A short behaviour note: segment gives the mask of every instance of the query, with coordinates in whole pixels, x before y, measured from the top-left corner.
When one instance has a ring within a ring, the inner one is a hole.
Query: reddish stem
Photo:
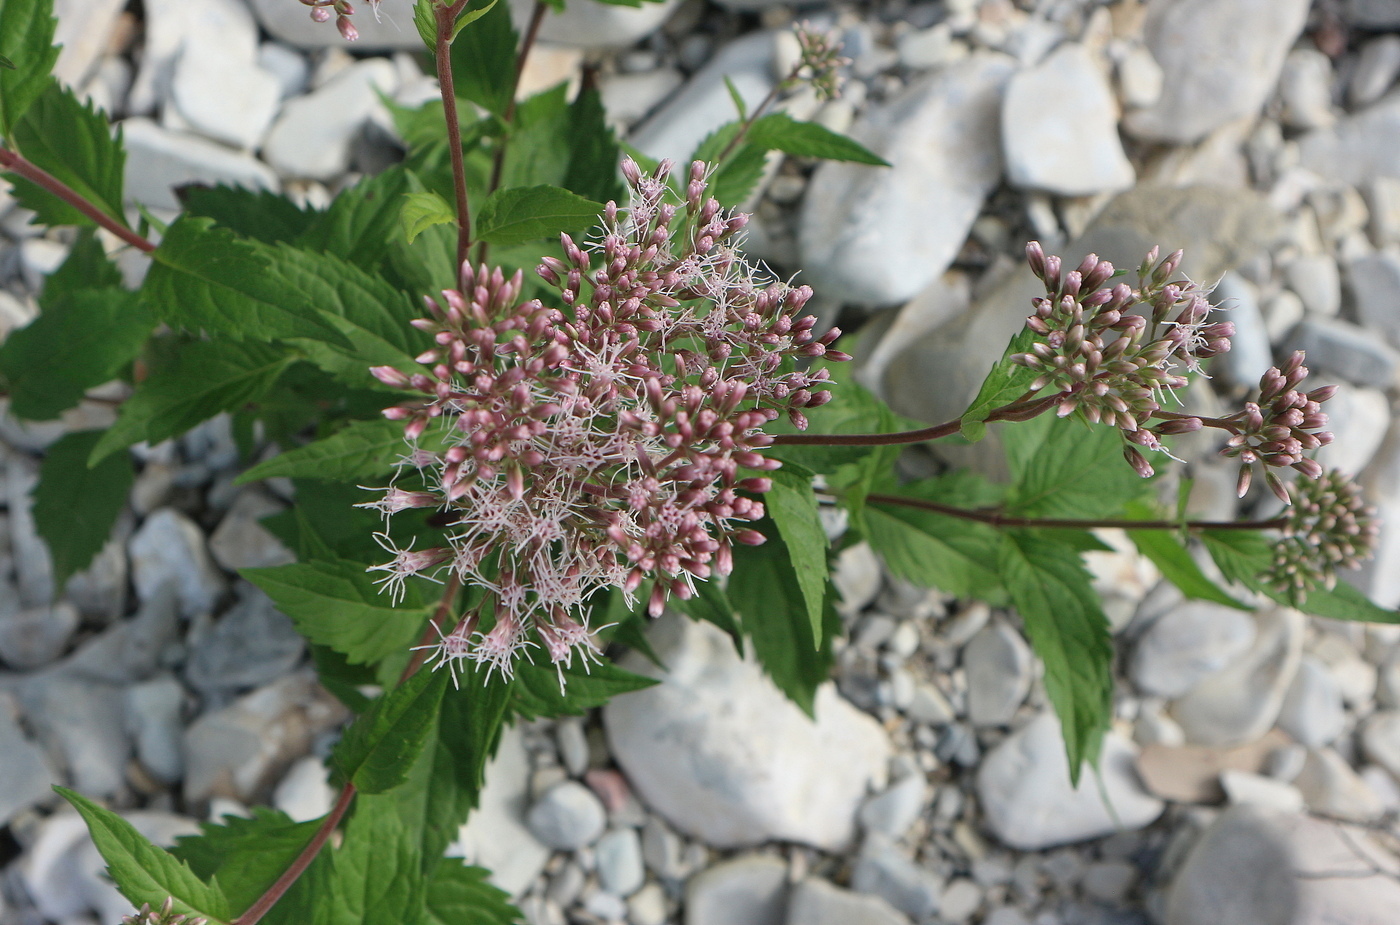
[[[960,432],[962,427],[961,419],[956,419],[918,430],[881,434],[774,434],[773,445],[862,446],[899,445],[923,442],[943,438]],[[1031,400],[1023,400],[995,409],[985,419],[986,423],[1007,420],[1025,420],[1044,412],[1059,402],[1059,393],[1046,398]]]
[[[453,179],[458,226],[457,263],[458,286],[460,282],[461,268],[467,261],[471,244],[471,224],[459,120],[451,60],[451,35],[457,17],[468,1],[458,0],[449,6],[437,6],[435,10],[436,26],[435,58],[441,98],[443,103]]]
[[[1280,517],[1259,521],[1201,521],[1037,518],[1008,515],[992,510],[969,510],[922,499],[890,494],[872,493],[865,497],[869,503],[900,505],[1002,527],[1091,529],[1096,528],[1120,528],[1128,530],[1160,530],[1193,529],[1227,530],[1278,529],[1287,523],[1288,518]]]
[[[313,861],[347,811],[357,790],[352,783],[347,782],[342,788],[336,802],[320,827],[306,846],[289,867],[263,895],[241,915],[234,920],[232,925],[254,925],[271,909]]]
[[[74,207],[83,214],[127,243],[147,253],[154,252],[156,246],[98,208],[80,194],[46,171],[29,161],[17,152],[0,147],[0,167],[33,182]]]

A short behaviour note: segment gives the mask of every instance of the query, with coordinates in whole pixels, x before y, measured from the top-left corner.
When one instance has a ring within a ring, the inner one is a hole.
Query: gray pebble
[[[558,850],[575,850],[591,844],[602,834],[606,821],[606,814],[602,803],[587,787],[574,781],[564,781],[551,788],[541,796],[529,810],[527,824],[534,835],[545,844]]]

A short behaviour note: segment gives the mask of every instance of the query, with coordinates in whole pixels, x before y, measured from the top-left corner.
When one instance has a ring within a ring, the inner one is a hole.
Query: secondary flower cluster
[[[159,910],[152,910],[149,903],[144,903],[135,914],[125,915],[122,918],[123,925],[205,925],[207,919],[203,917],[189,917],[184,914],[176,914],[173,910],[174,896],[167,898]]]
[[[426,301],[430,316],[414,324],[433,335],[437,346],[419,358],[431,371],[410,376],[387,366],[372,370],[383,382],[425,394],[386,411],[417,443],[409,459],[425,476],[422,490],[392,489],[371,505],[387,514],[410,507],[434,507],[457,515],[449,548],[397,551],[383,569],[389,588],[400,587],[407,576],[447,570],[494,593],[494,623],[483,631],[467,619],[438,643],[439,665],[467,657],[508,672],[518,651],[539,644],[557,666],[597,653],[582,605],[600,588],[621,588],[630,594],[654,578],[648,606],[657,615],[670,594],[688,598],[694,581],[730,571],[733,543],[761,544],[763,535],[745,525],[763,516],[763,504],[749,496],[767,491],[769,479],[742,470],[772,470],[779,465],[759,452],[773,440],[761,429],[782,414],[804,427],[803,410],[828,401],[827,373],[796,370],[796,358],[848,359],[828,348],[839,332],[814,333],[815,318],[801,314],[812,291],[764,277],[733,250],[747,216],[727,213],[708,195],[705,164],[693,164],[682,195],[670,190],[669,163],[646,175],[629,159],[622,168],[632,194],[627,209],[608,203],[597,240],[582,246],[563,236],[564,259],[547,258],[537,272],[558,289],[564,310],[519,300],[523,279],[483,267],[464,267],[462,287]]]
[[[1338,568],[1354,569],[1373,555],[1379,528],[1374,507],[1364,503],[1358,486],[1337,470],[1328,470],[1315,480],[1296,480],[1289,488],[1293,503],[1280,540],[1276,545],[1274,563],[1264,578],[1278,590],[1289,595],[1298,605],[1304,601],[1308,590],[1322,586],[1332,588],[1336,585]]]
[[[1240,412],[1215,420],[1163,409],[1164,396],[1188,386],[1187,372],[1202,372],[1201,362],[1228,350],[1235,329],[1230,322],[1212,321],[1208,290],[1183,277],[1174,280],[1183,253],[1179,250],[1159,261],[1155,247],[1139,268],[1136,288],[1121,282],[1108,287],[1116,272],[1112,264],[1091,254],[1076,269],[1065,272],[1059,257],[1045,255],[1036,241],[1026,245],[1030,268],[1046,286],[1046,296],[1033,300],[1035,311],[1026,324],[1039,338],[1028,351],[1010,359],[1038,373],[1030,390],[1056,389],[1061,417],[1079,410],[1090,422],[1114,425],[1123,433],[1125,459],[1145,478],[1154,472],[1141,449],[1167,452],[1160,438],[1212,426],[1232,435],[1221,454],[1241,460],[1238,490],[1242,497],[1251,484],[1253,464],[1263,464],[1268,487],[1287,503],[1290,496],[1282,480],[1267,467],[1290,467],[1315,480],[1322,467],[1303,454],[1332,441],[1321,405],[1336,392],[1332,386],[1301,393],[1295,389],[1308,374],[1300,351],[1281,368],[1272,368],[1261,378],[1259,395]]]
[[[833,34],[817,30],[807,23],[797,25],[795,35],[799,43],[800,55],[798,67],[794,74],[794,82],[804,80],[810,83],[820,100],[828,101],[840,97],[841,81],[840,69],[851,64],[851,59],[840,55],[841,46]]]
[[[302,4],[311,8],[310,13],[312,20],[319,23],[328,22],[334,13],[336,20],[336,26],[344,39],[348,41],[358,40],[358,32],[351,19],[355,9],[348,0],[299,0]],[[369,0],[377,15],[380,0]]]

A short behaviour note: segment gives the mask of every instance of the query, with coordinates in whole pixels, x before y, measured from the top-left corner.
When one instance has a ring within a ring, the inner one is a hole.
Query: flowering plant
[[[1308,453],[1326,443],[1325,388],[1304,392],[1301,355],[1266,373],[1252,402],[1218,419],[1170,409],[1204,361],[1228,348],[1232,326],[1215,318],[1205,290],[1178,274],[1179,253],[1144,261],[1134,286],[1092,254],[1073,270],[1032,243],[1026,255],[1046,290],[967,411],[956,420],[904,430],[889,408],[837,371],[849,357],[805,309],[812,294],[748,263],[740,246],[747,216],[735,210],[759,181],[767,152],[884,164],[854,141],[770,109],[780,92],[803,82],[832,97],[843,61],[829,39],[804,30],[799,61],[766,102],[711,135],[685,168],[624,157],[591,90],[570,101],[560,87],[516,105],[520,65],[553,1],[537,4],[520,49],[504,3],[416,0],[415,21],[436,64],[442,100],[393,114],[406,144],[405,162],[344,190],[322,211],[233,187],[187,188],[172,223],[130,222],[123,203],[121,137],[51,77],[53,24],[48,0],[0,0],[0,166],[40,223],[77,226],[72,255],[45,284],[39,317],[0,347],[0,368],[15,416],[50,420],[114,377],[130,384],[112,427],[68,435],[47,449],[35,510],[62,581],[87,564],[108,536],[133,480],[132,445],[164,441],[217,414],[231,414],[251,464],[240,481],[288,477],[296,487],[296,515],[269,521],[299,561],[246,571],[311,641],[322,682],[356,714],[330,758],[339,797],[324,819],[302,824],[271,811],[209,825],[169,853],[148,843],[115,813],[67,789],[140,922],[511,922],[518,915],[479,870],[442,855],[476,801],[503,724],[517,717],[575,714],[652,683],[611,663],[610,645],[646,645],[641,628],[669,604],[749,641],[775,683],[810,713],[839,634],[821,507],[840,507],[850,525],[840,542],[868,541],[898,577],[1016,609],[1045,668],[1045,687],[1062,721],[1073,774],[1094,758],[1111,713],[1109,629],[1081,553],[1101,546],[1091,529],[1122,526],[1185,594],[1242,607],[1235,595],[1262,595],[1338,619],[1395,619],[1335,578],[1374,544],[1373,514],[1341,475],[1324,472]],[[1153,473],[1175,435],[1221,429],[1244,496],[1257,469],[1288,511],[1256,522],[1200,522],[1160,513]],[[1013,480],[1000,486],[965,472],[901,484],[892,467],[900,446],[957,436],[974,441],[1000,421]],[[303,0],[313,17],[355,38],[350,2]],[[128,291],[108,253],[124,248],[150,257],[139,291]],[[1186,551],[1199,545],[1214,559],[1228,591]],[[523,145],[567,138],[553,158],[533,158]],[[365,909],[335,899],[362,895],[377,890]],[[463,127],[461,99],[483,114]]]

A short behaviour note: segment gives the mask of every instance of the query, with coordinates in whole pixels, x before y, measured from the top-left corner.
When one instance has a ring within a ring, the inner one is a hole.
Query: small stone
[[[295,556],[260,523],[262,519],[283,510],[284,506],[262,491],[249,488],[240,492],[210,537],[209,549],[214,558],[224,569],[233,572],[246,568],[259,568],[280,566],[295,561]]]
[[[189,127],[214,140],[245,150],[255,148],[271,124],[280,103],[283,88],[277,77],[258,66],[252,48],[236,48],[227,44],[225,35],[197,33],[187,38],[174,69],[171,88],[171,102]],[[239,89],[236,93],[228,92],[233,85]]]
[[[971,879],[958,878],[951,881],[942,893],[939,909],[939,917],[942,921],[950,923],[959,923],[968,921],[981,906],[984,897],[982,888]]]
[[[642,856],[641,842],[636,830],[629,827],[610,830],[598,839],[593,848],[599,881],[603,889],[617,896],[625,898],[639,890],[646,879]]]
[[[20,685],[20,695],[28,723],[49,752],[66,768],[73,787],[88,796],[99,799],[113,799],[127,794],[124,770],[133,745],[127,736],[122,691],[118,685],[57,672],[44,672],[29,677]]]
[[[804,203],[799,235],[803,266],[815,287],[831,298],[867,306],[892,305],[912,298],[947,270],[981,210],[982,202],[1001,176],[999,116],[1002,91],[1013,70],[1012,59],[999,55],[979,54],[920,79],[890,102],[871,110],[851,129],[851,135],[894,165],[887,168],[825,161],[812,177]]]
[[[38,483],[38,465],[26,456],[12,454],[7,461],[5,486],[9,518],[9,543],[14,562],[15,581],[18,588],[18,604],[20,608],[48,606],[53,600],[53,577],[52,562],[46,542],[38,535],[32,511],[34,489]]]
[[[297,822],[304,822],[319,818],[329,812],[337,796],[329,783],[328,769],[322,760],[312,755],[295,762],[278,784],[272,795],[272,805],[286,814]]]
[[[448,855],[462,857],[466,863],[482,866],[491,871],[490,882],[512,896],[520,896],[539,877],[550,857],[550,849],[535,838],[525,823],[528,800],[528,780],[530,763],[521,726],[515,725],[505,727],[495,755],[487,765],[478,808],[469,815],[468,822],[459,829],[457,839],[447,850]]]
[[[778,858],[761,855],[746,855],[718,864],[695,875],[687,882],[685,892],[685,925],[785,925],[788,890],[787,865]]]
[[[181,615],[187,618],[212,611],[226,590],[227,584],[210,559],[202,532],[190,519],[172,508],[163,508],[150,515],[128,542],[128,553],[131,561],[133,582],[141,602],[149,601],[160,587],[168,583],[175,587]]]
[[[1139,108],[1150,107],[1160,99],[1163,90],[1164,76],[1162,69],[1149,50],[1140,45],[1134,45],[1117,64],[1117,76],[1120,93],[1124,106]]]
[[[1393,34],[1384,34],[1369,39],[1363,44],[1348,86],[1348,101],[1353,108],[1362,108],[1381,98],[1400,74],[1400,37]]]
[[[0,658],[12,669],[27,671],[43,667],[58,658],[65,650],[80,621],[78,610],[65,600],[53,605],[30,609],[8,614],[0,613]]]
[[[1324,467],[1333,468],[1354,475],[1362,472],[1379,450],[1391,420],[1390,404],[1385,392],[1378,388],[1357,387],[1344,383],[1336,383],[1338,392],[1324,406],[1329,419],[1327,428],[1334,434],[1334,441],[1315,453],[1315,457]]]
[[[571,717],[558,720],[555,729],[555,738],[562,762],[570,775],[580,778],[589,767],[589,747],[587,737],[582,720]]]
[[[730,639],[713,625],[666,618],[653,624],[648,637],[668,670],[659,685],[613,698],[602,713],[612,755],[647,804],[680,828],[717,847],[738,847],[780,838],[834,851],[852,840],[856,808],[871,786],[883,786],[889,750],[887,735],[875,721],[846,702],[829,683],[817,689],[814,722],[779,691],[751,657],[740,660]],[[629,670],[656,675],[656,667],[634,655],[624,661]]]
[[[679,69],[667,67],[640,73],[629,73],[609,75],[600,81],[599,89],[608,118],[612,123],[628,127],[640,121],[648,115],[685,81]]]
[[[922,813],[928,796],[927,784],[922,774],[911,774],[891,786],[882,793],[867,799],[860,809],[859,820],[866,832],[878,832],[895,839],[903,837]]]
[[[84,570],[73,575],[65,585],[64,596],[84,617],[102,624],[108,624],[120,618],[126,611],[129,570],[125,547],[130,531],[130,521],[122,516],[108,541]]]
[[[1276,83],[1287,53],[1304,27],[1309,5],[1307,0],[1153,0],[1148,4],[1143,39],[1164,71],[1163,92],[1153,105],[1129,113],[1123,124],[1137,137],[1180,144],[1195,142],[1229,121],[1257,114]]]
[[[400,79],[393,65],[385,59],[367,59],[351,65],[311,93],[287,102],[268,134],[263,147],[264,159],[283,176],[326,181],[334,180],[349,168],[351,141],[380,106],[378,93],[393,94]]]
[[[122,0],[55,0],[53,13],[58,22],[54,35],[54,44],[60,46],[59,55],[52,73],[66,86],[79,87],[98,64],[110,41],[124,7]]]
[[[1354,185],[1362,185],[1377,176],[1400,177],[1400,150],[1395,143],[1396,132],[1400,132],[1400,98],[1389,96],[1354,114],[1338,120],[1331,127],[1310,132],[1298,139],[1298,158],[1301,166],[1323,177]]]
[[[1129,675],[1136,686],[1144,692],[1164,697],[1182,696],[1204,679],[1221,670],[1247,652],[1256,635],[1255,622],[1248,613],[1210,602],[1186,601],[1170,610],[1150,626],[1139,639],[1129,665]]]
[[[899,37],[896,47],[901,65],[913,71],[927,70],[946,65],[965,57],[968,53],[966,46],[955,40],[947,23],[940,23],[929,28],[909,31]]]
[[[306,57],[291,47],[278,42],[265,42],[259,46],[257,61],[259,67],[264,71],[273,75],[278,81],[280,99],[286,99],[303,94],[306,90],[309,82],[310,68]]]
[[[1272,610],[1256,617],[1257,633],[1250,649],[1223,669],[1207,677],[1174,703],[1172,712],[1191,742],[1208,745],[1242,744],[1258,738],[1273,726],[1300,662],[1304,624],[1303,616],[1295,610]]]
[[[1259,773],[1266,768],[1273,754],[1292,743],[1283,732],[1272,730],[1266,736],[1245,745],[1229,748],[1192,745],[1182,746],[1150,745],[1143,748],[1138,758],[1137,768],[1141,778],[1151,792],[1162,798],[1187,803],[1210,803],[1222,801],[1224,795],[1219,783],[1220,774],[1231,769]]]
[[[667,913],[666,894],[661,886],[653,882],[647,884],[627,899],[628,919],[630,925],[665,925]]]
[[[1275,749],[1269,754],[1264,767],[1264,772],[1269,777],[1287,783],[1293,783],[1301,772],[1307,760],[1308,748],[1295,742]]]
[[[1008,725],[1028,693],[1033,677],[1034,659],[1029,647],[1019,633],[1001,623],[995,623],[986,627],[970,640],[963,651],[963,667],[967,674],[969,719],[977,726]]]
[[[181,206],[172,189],[191,184],[239,186],[278,192],[280,184],[276,174],[263,163],[252,157],[191,134],[168,130],[147,119],[133,118],[121,122],[127,156],[124,169],[125,189],[128,198],[154,209],[177,210]]]
[[[1116,107],[1107,79],[1088,49],[1078,43],[1065,43],[1040,64],[1017,73],[1009,82],[1001,112],[1001,134],[1008,180],[1014,185],[1069,196],[1081,196],[1124,190],[1134,185],[1135,173],[1122,148],[1117,129]]]
[[[908,717],[915,722],[936,725],[944,725],[953,721],[956,717],[956,713],[946,697],[936,688],[929,684],[916,682],[912,698],[905,712]]]
[[[1328,255],[1298,256],[1285,266],[1285,278],[1290,289],[1300,297],[1306,310],[1314,315],[1333,317],[1339,313],[1341,302],[1341,283],[1336,261]]]
[[[248,0],[259,21],[269,34],[290,46],[311,49],[342,49],[348,45],[332,23],[317,23],[312,20],[307,7],[298,3],[289,5],[278,0]],[[413,24],[411,11],[394,9],[392,13],[388,4],[383,8],[381,16],[357,4],[358,14],[352,19],[360,36],[350,48],[357,52],[378,52],[398,50],[422,52],[424,44]]]
[[[103,680],[122,685],[144,680],[150,677],[170,655],[168,649],[176,644],[180,622],[175,588],[168,584],[160,587],[150,599],[143,603],[133,618],[115,623],[96,636],[86,640],[61,663],[64,669],[87,678]]]
[[[247,803],[264,798],[295,760],[305,755],[316,737],[341,724],[348,717],[346,708],[317,684],[313,671],[299,671],[247,694],[222,709],[202,715],[186,729],[184,738],[187,767],[183,788],[186,803],[199,803],[213,796],[223,796]]]
[[[1279,923],[1283,925],[1320,925],[1329,921],[1351,925],[1386,925],[1400,901],[1400,885],[1393,877],[1398,864],[1362,831],[1301,815],[1272,812],[1249,806],[1237,806],[1222,812],[1196,843],[1171,884],[1165,918],[1170,925],[1221,925],[1225,923]],[[1325,871],[1333,876],[1308,876],[1300,874]]]
[[[628,48],[656,32],[676,10],[680,0],[667,0],[646,3],[634,8],[607,3],[602,0],[577,0],[561,13],[553,13],[545,18],[540,34],[543,41],[598,50]],[[518,24],[527,22],[531,5],[529,0],[511,0],[513,20]]]
[[[862,541],[846,548],[836,557],[832,578],[840,598],[837,604],[839,612],[846,616],[853,616],[871,604],[879,593],[882,580],[880,563],[869,543]]]
[[[1390,247],[1352,261],[1349,267],[1349,284],[1359,321],[1369,329],[1380,332],[1393,345],[1400,345],[1400,298],[1396,294],[1400,281],[1400,249]]]
[[[10,693],[0,691],[0,757],[0,767],[4,768],[0,776],[0,826],[7,826],[15,817],[31,807],[48,802],[52,797],[51,783],[59,776],[50,766],[48,757],[41,747],[27,738],[17,722],[19,706]]]
[[[1285,698],[1278,720],[1279,727],[1305,746],[1319,748],[1334,741],[1342,734],[1346,721],[1344,705],[1340,689],[1325,665],[1313,657],[1305,655]]]
[[[684,841],[658,817],[650,816],[644,826],[642,832],[643,857],[648,868],[663,880],[678,881],[684,879],[691,871],[686,859]]]
[[[183,777],[185,765],[182,745],[185,690],[173,677],[165,676],[128,687],[125,692],[125,714],[128,731],[134,739],[136,754],[142,765],[153,777],[165,784],[175,784]]]
[[[1333,77],[1331,60],[1324,54],[1314,48],[1298,48],[1288,53],[1279,77],[1278,95],[1283,105],[1282,117],[1285,124],[1294,129],[1311,129],[1329,126],[1334,120],[1331,104],[1331,88]]]
[[[819,878],[806,878],[793,888],[789,903],[785,925],[908,925],[909,919],[878,896],[864,895],[845,890]]]
[[[576,850],[591,844],[602,834],[606,824],[606,812],[601,802],[587,787],[572,780],[559,783],[542,795],[530,809],[526,819],[531,831],[542,843],[558,850]]]
[[[1134,770],[1135,748],[1113,732],[1105,736],[1098,774],[1084,773],[1076,788],[1072,786],[1058,720],[1048,711],[1016,731],[988,753],[977,773],[977,789],[989,829],[1008,846],[1029,851],[1080,841],[1117,831],[1141,828],[1160,816],[1164,804],[1144,791]]]
[[[855,892],[878,896],[917,922],[923,921],[939,911],[939,904],[944,884],[940,877],[917,864],[890,839],[877,833],[866,835],[852,873],[851,886]]]
[[[1114,905],[1121,905],[1128,899],[1139,879],[1138,869],[1133,865],[1123,860],[1107,860],[1093,863],[1087,866],[1081,884],[1085,893],[1092,898]]]
[[[1020,910],[1009,906],[992,909],[983,921],[983,925],[1031,925],[1030,920]]]
[[[230,692],[266,684],[288,673],[300,662],[305,649],[305,642],[289,619],[281,613],[263,592],[249,583],[241,582],[238,587],[239,601],[211,627],[201,627],[201,632],[189,634],[190,653],[185,667],[185,677],[190,686],[203,693]]]
[[[1257,289],[1238,273],[1231,272],[1225,274],[1217,284],[1213,294],[1216,304],[1226,310],[1224,315],[1235,327],[1230,350],[1215,361],[1231,383],[1252,388],[1256,386],[1260,378],[1273,364],[1270,336],[1259,303]]]
[[[1386,710],[1374,713],[1365,723],[1362,730],[1362,744],[1368,757],[1388,770],[1391,774],[1400,779],[1400,711]]]
[[[1300,792],[1309,810],[1323,816],[1362,823],[1375,821],[1386,811],[1386,806],[1371,787],[1338,753],[1331,749],[1309,749],[1302,768],[1293,783]]]
[[[1304,806],[1303,796],[1293,785],[1267,777],[1236,770],[1227,770],[1220,775],[1220,782],[1230,805],[1250,805],[1283,812],[1300,812]]]

